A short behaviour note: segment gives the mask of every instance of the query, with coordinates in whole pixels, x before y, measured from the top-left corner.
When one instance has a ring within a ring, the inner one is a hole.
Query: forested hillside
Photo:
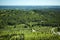
[[[34,10],[30,9],[32,10],[27,10],[13,9],[0,9],[0,40],[60,40],[60,27],[59,29],[60,25],[60,9],[43,9],[39,10],[35,9],[37,10],[33,9]]]
[[[60,25],[60,10],[54,10],[50,9],[36,10],[20,10],[16,9],[18,10],[12,9],[3,9],[1,10],[0,8],[0,28],[3,28],[7,26],[8,25],[15,25],[24,24],[28,26],[29,24],[29,26],[32,25],[32,26],[36,25],[49,26],[56,26]],[[34,22],[35,22],[35,23],[34,24]],[[31,24],[30,25],[30,23],[31,23]]]

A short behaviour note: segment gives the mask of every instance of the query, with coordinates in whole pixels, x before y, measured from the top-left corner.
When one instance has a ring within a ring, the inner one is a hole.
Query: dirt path
[[[60,35],[60,32],[55,32],[55,30],[54,32],[55,28],[51,28],[53,29],[51,30],[53,33],[54,34]]]

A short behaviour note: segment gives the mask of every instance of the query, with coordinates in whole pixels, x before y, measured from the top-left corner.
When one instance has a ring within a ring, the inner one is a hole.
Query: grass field
[[[31,28],[18,28],[18,27],[16,28],[11,27],[9,28],[8,27],[4,29],[0,29],[0,40],[60,40],[60,35],[55,35],[55,34],[53,34],[53,32],[51,31],[53,27],[46,27],[45,25],[44,27],[38,27],[38,26],[37,27],[34,27],[31,29]],[[32,29],[34,29],[35,31],[34,33]],[[22,38],[22,36],[24,37]],[[55,27],[54,27],[55,28]],[[8,28],[8,29],[7,29]],[[22,35],[23,34],[23,35]],[[21,35],[22,35],[22,36]]]

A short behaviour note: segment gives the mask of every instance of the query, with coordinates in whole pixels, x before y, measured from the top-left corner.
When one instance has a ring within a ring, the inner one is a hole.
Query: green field
[[[56,34],[53,34],[52,30],[51,32],[52,28],[53,27],[39,27],[35,28],[32,29],[35,29],[35,32],[32,32],[34,31],[28,28],[10,28],[12,29],[8,28],[7,30],[7,28],[3,30],[0,30],[0,40],[18,40],[22,39],[21,36],[22,35],[23,37],[22,33],[23,35],[24,33],[24,38],[23,36],[24,39],[25,40],[60,40],[60,35]]]

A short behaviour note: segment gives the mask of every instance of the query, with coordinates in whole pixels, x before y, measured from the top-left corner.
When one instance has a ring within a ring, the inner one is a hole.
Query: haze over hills
[[[60,6],[0,6],[0,9],[40,9],[38,10],[43,9],[45,8],[46,9],[53,9],[51,8],[56,9],[60,9]]]

